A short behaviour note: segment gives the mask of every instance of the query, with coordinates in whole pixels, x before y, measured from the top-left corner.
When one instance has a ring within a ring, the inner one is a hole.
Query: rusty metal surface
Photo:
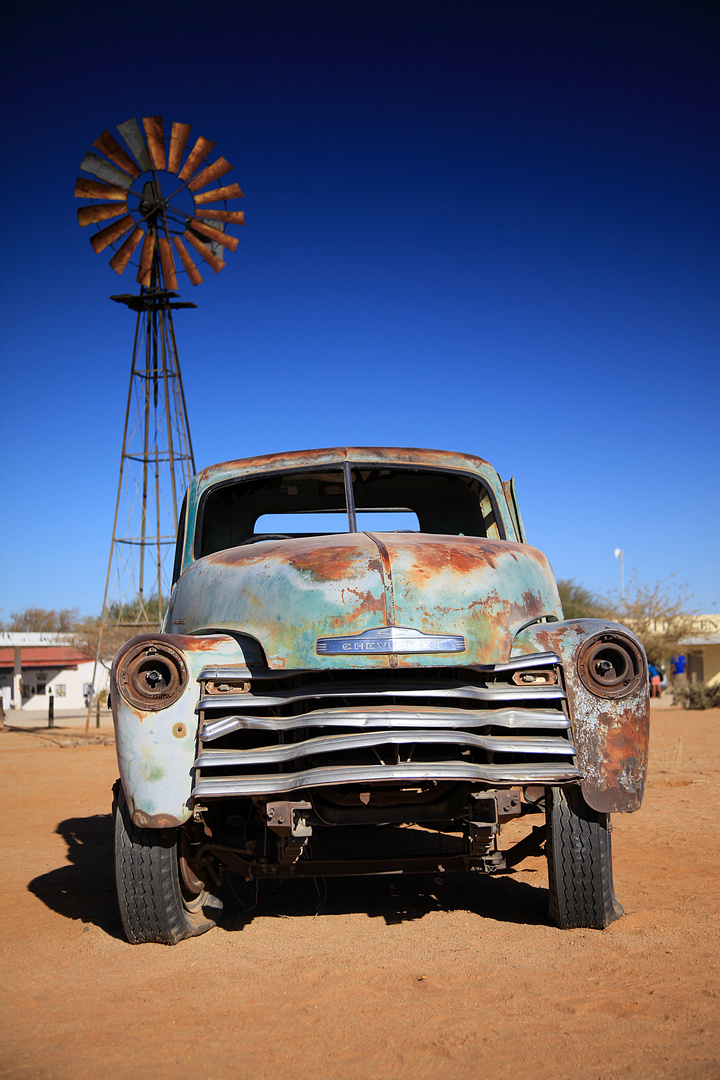
[[[126,232],[135,227],[135,222],[132,215],[128,214],[118,221],[111,224],[102,229],[90,238],[90,242],[95,252],[99,253],[108,246],[121,238]]]
[[[127,190],[110,185],[78,177],[76,181],[74,192],[75,197],[81,198],[104,199],[125,202],[127,199]]]
[[[245,224],[245,216],[244,211],[238,211],[214,210],[205,209],[197,211],[198,217],[243,225]]]
[[[208,192],[200,193],[194,195],[195,206],[214,202],[231,200],[237,198],[244,197],[239,185],[234,184],[226,186],[212,189]]]
[[[196,141],[188,157],[184,166],[179,174],[179,178],[184,181],[189,179],[206,158],[215,146],[215,142],[208,140],[201,136]]]
[[[191,244],[213,270],[218,273],[224,268],[225,263],[214,254],[209,247],[201,241],[188,228],[183,235],[184,239]]]
[[[84,226],[113,218],[127,213],[127,203],[109,202],[111,203],[99,203],[89,206],[78,208],[77,214],[79,226]]]
[[[169,240],[165,237],[158,237],[158,244],[162,269],[163,281],[165,288],[173,291],[177,291],[178,287],[172,250]]]
[[[130,157],[120,146],[107,129],[94,141],[93,145],[115,164],[127,173],[133,178],[137,178],[142,173],[137,165]]]
[[[131,259],[134,252],[144,236],[144,232],[140,227],[136,227],[111,259],[109,264],[116,273],[121,274]]]
[[[226,174],[234,168],[223,156],[195,176],[187,186],[192,191],[196,191],[208,185],[215,180]]]
[[[239,479],[251,475],[324,466],[338,466],[347,461],[354,465],[362,463],[374,465],[393,464],[461,472],[479,477],[487,489],[495,495],[508,535],[512,535],[513,527],[501,482],[496,472],[488,462],[478,457],[466,454],[416,448],[343,447],[299,451],[261,456],[220,463],[201,470],[193,480],[189,493],[187,517],[187,535],[192,537],[199,501],[207,487],[234,477]],[[191,545],[186,545],[183,561],[183,569],[187,568],[193,560]]]
[[[242,851],[216,844],[208,844],[201,847],[200,853],[210,853],[231,869],[250,880],[287,877],[310,877],[357,876],[410,873],[415,874],[467,872],[472,870],[488,873],[494,873],[507,867],[506,856],[512,856],[515,848],[494,852],[490,855],[478,854],[458,854],[429,856],[383,857],[371,859],[323,860],[308,860],[300,859],[292,863],[262,862],[252,861]]]
[[[334,633],[355,634],[377,627],[397,625],[440,635],[463,634],[467,639],[466,664],[492,664],[508,660],[514,635],[521,626],[539,615],[558,616],[559,604],[554,580],[544,557],[534,549],[507,542],[468,537],[458,538],[395,534],[384,535],[390,560],[384,568],[378,545],[365,533],[265,542],[218,552],[196,561],[183,574],[171,602],[168,618],[184,620],[185,632],[200,632],[219,626],[248,633],[260,640],[271,668],[390,667],[391,658],[383,655],[317,655],[316,640]],[[394,657],[400,667],[424,666],[429,662],[423,653]],[[453,653],[433,656],[435,666],[458,665]]]
[[[207,225],[195,218],[192,218],[189,226],[193,231],[198,232],[224,247],[236,252],[239,242],[237,238],[227,234],[217,228]]]
[[[138,272],[136,278],[137,282],[142,285],[149,285],[153,257],[155,246],[155,234],[148,232],[145,236],[143,244]]]
[[[155,169],[160,170],[165,170],[166,166],[166,160],[163,124],[162,116],[143,117],[143,124],[146,135],[148,149]]]
[[[629,630],[609,621],[589,619],[528,627],[515,639],[514,652],[529,653],[538,650],[553,650],[562,656],[574,741],[577,748],[579,765],[583,775],[582,790],[588,805],[601,812],[632,812],[640,807],[645,787],[649,741],[649,691],[647,678],[643,678],[636,691],[622,700],[604,698],[590,692],[581,680],[577,664],[577,657],[583,645],[595,635],[612,630],[633,637]],[[634,638],[641,652],[643,646]]]
[[[168,171],[174,173],[178,173],[183,152],[184,152],[192,125],[175,122],[173,122],[171,132],[171,139],[167,167]]]
[[[158,640],[158,635],[142,635],[126,643],[115,658],[111,675],[111,697],[118,761],[123,788],[135,823],[147,827],[169,827],[181,824],[190,817],[191,770],[195,756],[198,719],[195,709],[196,694],[185,693],[167,709],[160,711],[144,711],[128,704],[119,691],[116,680],[119,665],[127,652],[143,644]],[[163,635],[161,639],[181,653],[187,666],[190,684],[195,684],[201,669],[209,663],[244,663],[245,657],[241,645],[228,636],[218,635],[198,638],[181,635]],[[178,738],[178,724],[184,733]]]
[[[204,281],[197,267],[182,241],[181,237],[173,237],[173,242],[179,255],[184,268],[185,269],[192,284],[197,285]]]
[[[495,470],[487,461],[476,456],[430,449],[401,447],[393,448],[351,446],[293,451],[233,460],[209,466],[199,472],[195,478],[198,494],[209,485],[232,477],[283,471],[308,467],[341,464],[345,461],[355,464],[391,464],[455,470],[479,476],[487,486],[498,492],[503,488]]]

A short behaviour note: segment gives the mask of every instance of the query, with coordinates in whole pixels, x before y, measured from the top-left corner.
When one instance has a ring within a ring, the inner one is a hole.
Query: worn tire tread
[[[613,885],[611,841],[608,815],[595,811],[588,805],[577,787],[548,789],[546,800],[548,835],[546,846],[549,881],[549,918],[562,929],[582,928],[604,929],[624,912],[615,896]]]

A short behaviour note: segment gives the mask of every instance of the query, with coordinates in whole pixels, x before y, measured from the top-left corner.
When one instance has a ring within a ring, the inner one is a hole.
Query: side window
[[[483,518],[485,533],[483,534],[489,538],[500,539],[500,532],[491,500],[489,495],[486,491],[480,503]]]
[[[178,524],[176,546],[171,587],[173,589],[180,576],[182,564],[182,557],[184,544],[186,513],[188,494],[186,491],[183,501]]]

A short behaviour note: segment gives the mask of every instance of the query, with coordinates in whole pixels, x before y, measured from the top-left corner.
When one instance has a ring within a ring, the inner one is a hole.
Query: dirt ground
[[[259,890],[239,882],[223,927],[176,946],[130,946],[124,941],[114,898],[110,788],[117,773],[114,751],[94,731],[88,744],[62,720],[54,731],[0,731],[2,852],[2,983],[0,1076],[18,1078],[176,1078],[194,1073],[208,1080],[339,1078],[505,1078],[519,1073],[537,1078],[720,1078],[719,870],[720,710],[685,712],[653,702],[650,781],[641,812],[614,818],[615,885],[626,914],[606,931],[563,931],[548,925],[545,861],[535,857],[499,877],[335,879],[317,887],[311,881],[262,884]]]

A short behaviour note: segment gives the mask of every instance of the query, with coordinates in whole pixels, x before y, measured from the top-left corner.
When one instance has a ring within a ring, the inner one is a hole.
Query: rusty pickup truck
[[[129,942],[175,942],[210,929],[221,918],[224,881],[233,873],[248,880],[398,873],[501,873],[533,855],[548,858],[549,918],[562,928],[603,928],[623,913],[613,890],[609,814],[636,811],[643,797],[648,747],[648,679],[645,652],[631,630],[608,620],[564,618],[555,580],[546,556],[527,543],[512,481],[503,482],[487,461],[465,454],[416,449],[340,448],[278,454],[215,465],[197,474],[186,495],[179,523],[172,592],[162,632],[133,638],[117,652],[110,684],[120,776],[114,790],[116,877],[120,911]],[[511,821],[514,843],[504,843],[503,828]]]

